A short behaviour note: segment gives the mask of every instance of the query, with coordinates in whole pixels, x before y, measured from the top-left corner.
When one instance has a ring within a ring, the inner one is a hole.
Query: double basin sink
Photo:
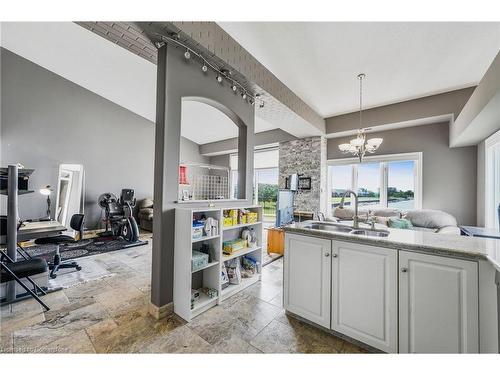
[[[382,230],[363,228],[355,228],[351,226],[336,223],[324,222],[310,222],[308,223],[304,223],[300,228],[307,229],[318,230],[331,232],[338,233],[343,233],[360,236],[377,237],[387,237],[390,232],[386,230]]]

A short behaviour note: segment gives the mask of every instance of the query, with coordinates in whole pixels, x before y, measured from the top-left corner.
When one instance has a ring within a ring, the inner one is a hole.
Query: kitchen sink
[[[344,225],[331,223],[311,223],[309,224],[303,225],[302,228],[309,229],[322,230],[326,231],[339,232],[348,233],[352,231],[353,229],[352,227]]]
[[[389,233],[388,231],[380,230],[357,229],[355,229],[348,233],[355,235],[363,236],[376,237],[386,237],[390,234]]]
[[[379,237],[383,238],[388,236],[390,232],[385,230],[375,230],[371,229],[355,228],[351,226],[344,225],[335,223],[323,222],[313,222],[302,225],[302,228],[307,229],[318,230],[343,233],[361,236],[375,237]]]

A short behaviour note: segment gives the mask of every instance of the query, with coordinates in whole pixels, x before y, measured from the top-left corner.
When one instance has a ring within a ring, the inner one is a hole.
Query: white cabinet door
[[[397,315],[397,250],[346,242],[332,241],[332,330],[342,333],[386,352],[397,353],[398,348]]]
[[[478,353],[478,267],[476,262],[410,252],[400,250],[399,255],[400,302],[399,307],[399,349],[401,353]]]
[[[284,271],[284,308],[289,311],[326,328],[330,328],[330,293],[331,271],[331,240],[286,233],[285,240]]]

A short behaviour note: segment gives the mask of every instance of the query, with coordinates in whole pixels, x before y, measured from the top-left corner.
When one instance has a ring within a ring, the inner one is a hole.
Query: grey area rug
[[[122,238],[104,237],[102,238],[95,238],[81,241],[75,244],[68,244],[60,245],[59,249],[62,261],[79,258],[87,256],[105,253],[133,247],[146,245],[149,241],[139,241],[131,243]],[[48,261],[52,261],[58,245],[51,244],[35,245],[24,248],[27,254],[32,257],[42,258]]]

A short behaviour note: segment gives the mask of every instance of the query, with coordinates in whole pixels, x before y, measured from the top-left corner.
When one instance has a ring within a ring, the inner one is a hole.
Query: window
[[[365,163],[357,165],[357,192],[359,203],[359,205],[366,206],[380,206],[381,188],[382,183],[380,177],[380,173],[381,163]]]
[[[387,195],[388,207],[404,210],[413,209],[415,208],[415,160],[407,160],[405,161],[395,161],[387,163],[387,177],[388,181],[387,188]]]
[[[485,226],[489,228],[499,228],[499,212],[498,210],[500,206],[500,132],[497,132],[486,140],[485,144],[486,156],[485,181],[486,192],[485,203]]]
[[[347,189],[351,189],[352,185],[352,174],[350,165],[341,165],[335,166],[335,165],[330,167],[330,178],[332,188],[331,193],[332,203],[335,207],[338,206],[343,195]],[[350,204],[351,196],[345,198],[345,204],[348,205]]]
[[[366,162],[360,163],[353,159],[330,160],[328,169],[329,177],[329,204],[332,209],[338,206],[345,191],[349,189],[357,192],[360,207],[389,207],[404,210],[416,208],[421,208],[421,186],[422,182],[421,175],[421,153],[380,156],[370,156],[365,158]],[[346,197],[344,205],[350,205],[351,197]]]
[[[275,223],[276,208],[276,204],[278,192],[278,183],[279,171],[278,167],[279,157],[279,153],[278,149],[268,149],[264,150],[259,150],[254,152],[254,166],[253,189],[253,202],[263,206],[263,217],[264,221]],[[238,155],[233,153],[230,157],[231,179],[231,190],[234,195],[237,191],[238,173]]]

